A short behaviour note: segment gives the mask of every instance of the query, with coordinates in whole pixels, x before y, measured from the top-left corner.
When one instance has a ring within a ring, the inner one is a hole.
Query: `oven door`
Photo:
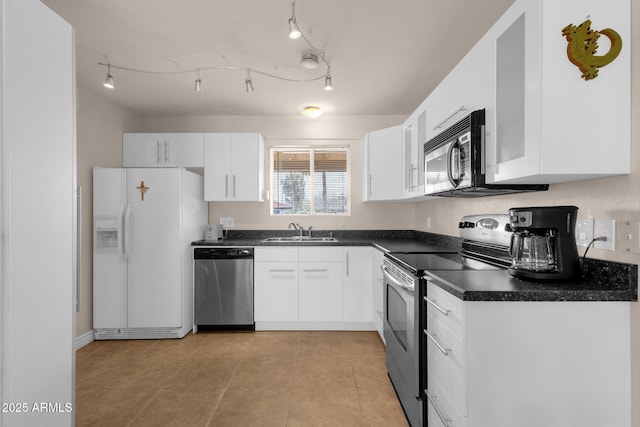
[[[419,356],[419,332],[420,326],[416,302],[418,293],[417,278],[410,284],[394,276],[393,272],[384,265],[384,335],[386,343],[386,362],[388,373],[408,419],[412,425],[420,426],[422,421],[422,405],[420,397]]]

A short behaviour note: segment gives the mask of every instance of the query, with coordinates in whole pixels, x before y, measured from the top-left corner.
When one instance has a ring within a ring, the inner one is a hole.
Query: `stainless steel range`
[[[426,252],[394,252],[386,253],[383,265],[384,277],[384,335],[386,342],[386,362],[389,375],[410,424],[414,427],[425,426],[423,411],[423,400],[427,398],[425,391],[428,387],[427,380],[426,341],[428,337],[424,332],[427,328],[423,305],[426,280],[424,276],[426,271],[446,270],[466,270],[507,268],[511,261],[508,251],[511,233],[509,222],[509,215],[476,215],[463,217],[459,224],[460,236],[462,240],[462,251],[457,251],[448,249],[434,250]]]

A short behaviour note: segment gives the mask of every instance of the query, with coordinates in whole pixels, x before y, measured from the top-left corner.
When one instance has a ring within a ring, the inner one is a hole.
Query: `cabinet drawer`
[[[465,320],[466,316],[463,301],[455,297],[443,289],[438,287],[433,283],[429,282],[427,285],[427,310],[432,311],[435,318],[439,320],[445,325],[459,338],[463,341],[466,341],[465,330]]]
[[[457,337],[438,319],[429,312],[427,319],[428,333],[426,346],[429,384],[434,380],[438,382],[457,410],[466,415],[467,411],[467,389],[466,366],[466,351],[465,344]]]
[[[429,380],[428,390],[424,392],[424,399],[427,405],[426,410],[427,425],[430,427],[434,426],[467,427],[467,418],[456,409],[451,402],[451,400],[438,381],[433,381]]]
[[[279,247],[273,246],[271,247],[256,247],[254,253],[254,261],[257,262],[271,261],[282,262],[298,262],[298,247]]]
[[[335,247],[299,247],[299,261],[304,262],[314,262],[318,261],[341,262],[343,249],[337,246]]]

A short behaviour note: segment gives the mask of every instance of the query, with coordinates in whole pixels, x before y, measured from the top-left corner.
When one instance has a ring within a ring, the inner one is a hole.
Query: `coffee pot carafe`
[[[579,277],[581,271],[575,239],[575,228],[578,207],[573,206],[556,206],[552,207],[535,207],[515,208],[509,209],[510,223],[513,233],[511,238],[510,251],[512,263],[508,271],[512,276],[526,279],[541,280],[570,280]]]

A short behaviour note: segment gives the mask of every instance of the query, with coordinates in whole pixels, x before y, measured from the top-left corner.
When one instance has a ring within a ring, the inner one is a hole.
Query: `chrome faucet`
[[[299,232],[299,236],[302,237],[303,235],[304,228],[298,224],[296,223],[291,222],[290,224],[289,222],[288,228],[290,229],[292,228]]]
[[[312,228],[311,224],[308,228],[308,237],[311,238],[312,236]]]

